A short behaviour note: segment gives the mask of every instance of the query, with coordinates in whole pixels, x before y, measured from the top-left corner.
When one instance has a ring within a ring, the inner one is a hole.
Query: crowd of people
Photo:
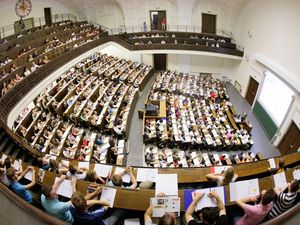
[[[211,76],[203,76],[166,71],[159,74],[156,79],[148,96],[148,102],[155,100],[166,101],[167,109],[167,118],[146,118],[144,126],[144,140],[146,144],[154,144],[160,149],[164,148],[186,150],[190,149],[197,150],[248,150],[254,144],[250,134],[242,127],[237,127],[235,123],[233,125],[229,117],[232,116],[234,110],[225,88],[220,80],[212,78]],[[247,160],[251,161],[251,157],[245,156]]]
[[[256,154],[250,151],[246,152],[234,153],[223,153],[223,154],[207,152],[203,152],[200,150],[190,150],[172,149],[165,147],[161,149],[155,145],[149,144],[145,146],[145,166],[154,167],[162,167],[160,168],[169,167],[195,167],[218,166],[222,166],[236,164],[254,162],[263,159],[262,153]]]
[[[48,36],[43,43],[41,42],[35,44],[35,47],[32,47],[29,43],[28,47],[21,48],[15,59],[12,59],[8,56],[0,61],[0,78],[3,79],[11,74],[15,74],[11,78],[5,81],[2,85],[1,96],[5,95],[13,86],[19,82],[25,77],[29,75],[37,69],[42,66],[48,63],[52,59],[56,57],[54,55],[50,57],[49,54],[52,51],[61,47],[65,49],[65,51],[76,48],[94,39],[99,32],[97,28],[93,27],[92,29],[90,25],[83,23],[79,24],[75,24],[70,27],[64,27],[64,33],[60,32],[59,28],[51,31]],[[24,66],[15,60],[23,58],[26,59],[26,62],[30,62],[30,65]],[[20,46],[20,44],[16,43],[12,46],[16,48]],[[69,44],[74,42],[74,45],[70,46]]]
[[[1,163],[0,167],[1,177],[1,181],[27,202],[35,205],[37,201],[42,205],[45,211],[54,216],[69,223],[85,225],[102,224],[118,224],[126,218],[131,216],[129,211],[125,209],[110,209],[110,203],[104,200],[98,200],[103,187],[95,184],[100,184],[115,187],[121,187],[131,189],[152,188],[153,184],[147,184],[150,182],[144,182],[138,183],[134,175],[130,166],[119,172],[104,178],[98,176],[95,171],[71,165],[60,171],[53,171],[49,162],[54,159],[39,158],[40,167],[60,174],[60,178],[57,179],[52,186],[44,184],[41,187],[41,196],[33,196],[30,190],[36,183],[36,176],[34,167],[28,165],[24,171],[20,165],[17,169],[11,158],[7,157]],[[191,225],[202,224],[210,225],[217,224],[255,225],[261,222],[278,216],[292,207],[297,201],[297,196],[299,188],[299,180],[294,180],[281,188],[271,188],[267,190],[262,190],[260,195],[236,200],[234,205],[226,206],[218,192],[214,191],[206,193],[200,191],[192,195],[192,201],[188,206],[184,214],[184,218],[185,224]],[[207,174],[207,178],[209,182],[215,183],[219,186],[227,185],[231,182],[235,182],[238,176],[234,171],[232,167],[228,167],[222,174]],[[72,194],[69,201],[61,200],[57,194],[59,187],[67,178],[71,182]],[[172,225],[179,224],[175,213],[166,213],[158,219],[158,224],[165,225]],[[78,180],[84,180],[96,185],[93,190],[89,192],[85,195],[76,189]],[[205,198],[209,198],[216,203],[217,207],[204,207],[200,211],[196,210],[198,202]],[[144,214],[144,224],[150,225],[153,224],[152,217],[154,206],[150,205]],[[29,172],[31,172],[31,182],[24,185],[21,179]],[[280,166],[283,170],[284,161],[282,158],[274,171],[269,171],[273,173],[281,171]],[[130,176],[130,183],[124,184],[123,176],[126,174]],[[167,197],[164,193],[159,193],[156,197],[160,198]]]
[[[230,43],[231,42],[226,39],[222,37],[218,37],[206,36],[203,34],[192,34],[188,37],[183,36],[182,37],[180,33],[171,33],[173,32],[165,33],[150,33],[144,32],[146,33],[138,34],[121,34],[122,39],[123,38],[129,42],[135,45],[140,45],[163,44],[182,44],[187,45],[187,44],[191,45],[200,46],[198,45],[210,47],[235,49],[235,45]]]
[[[33,103],[24,110],[17,119],[14,124],[15,132],[25,138],[34,148],[43,153],[63,157],[69,159],[76,159],[82,161],[90,161],[114,164],[117,164],[118,156],[122,160],[125,144],[123,140],[126,136],[127,122],[131,105],[142,81],[149,73],[152,68],[143,64],[135,63],[128,60],[120,59],[97,52],[76,64],[75,66],[67,71],[50,85],[35,99]]]

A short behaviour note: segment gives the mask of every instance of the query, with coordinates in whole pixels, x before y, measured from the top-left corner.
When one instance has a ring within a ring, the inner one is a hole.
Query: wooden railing
[[[144,211],[148,208],[149,204],[149,199],[155,195],[155,190],[151,189],[123,189],[125,188],[111,187],[117,190],[115,199],[114,203],[114,207],[119,208],[133,210]],[[6,187],[2,184],[0,184],[0,190],[14,202],[22,208],[31,214],[40,219],[47,222],[53,219],[53,223],[49,222],[49,224],[63,224],[58,219],[53,218],[29,204],[15,195]],[[296,213],[299,208],[299,203],[287,212],[276,218],[266,222],[266,224],[280,224],[290,216]],[[51,186],[59,175],[45,170],[44,178],[42,182],[37,181],[37,186],[46,185]],[[272,175],[267,177],[259,179],[259,186],[260,190],[272,188],[275,186]],[[76,186],[76,190],[84,194],[87,193],[88,188],[91,184],[89,182],[78,180]],[[180,207],[181,211],[184,211],[184,191],[189,189],[178,189],[178,195],[181,199]],[[234,202],[230,201],[230,194],[229,185],[225,186],[226,202],[225,202],[227,206],[234,204]],[[286,177],[288,182],[291,182],[293,179],[293,168],[285,172]],[[23,164],[23,169],[30,165],[23,163]],[[37,173],[40,168],[34,167]],[[169,173],[173,173],[170,170]]]

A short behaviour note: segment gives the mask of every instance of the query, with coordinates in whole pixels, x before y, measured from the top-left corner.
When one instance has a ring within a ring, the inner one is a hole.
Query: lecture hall
[[[0,206],[0,224],[23,225],[153,225],[259,225],[299,225],[300,211],[300,67],[298,58],[300,33],[300,0],[39,0],[0,0]]]

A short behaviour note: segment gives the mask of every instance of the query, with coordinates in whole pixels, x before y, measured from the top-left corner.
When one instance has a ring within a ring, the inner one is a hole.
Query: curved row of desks
[[[208,182],[206,175],[211,172],[211,167],[191,167],[189,168],[158,168],[158,174],[166,174],[173,173],[177,174],[178,178],[178,184],[190,184],[195,183]],[[244,180],[250,177],[254,177],[266,174],[270,165],[267,159],[254,162],[248,163],[235,164],[231,166],[234,168],[235,173],[239,174],[239,180]],[[288,168],[293,167],[296,165],[300,165],[300,153],[293,153],[280,157],[274,157],[275,163],[279,163],[278,162],[280,158],[285,158],[285,167]],[[72,160],[69,164],[78,165],[78,160]],[[133,173],[136,177],[138,167],[133,167]],[[95,163],[90,163],[89,169],[92,170],[94,169]],[[154,169],[152,168],[146,167],[149,169]],[[57,157],[58,161],[61,160]],[[116,167],[122,167],[121,165]],[[112,172],[114,172],[114,166]]]
[[[155,189],[125,189],[127,188],[112,187],[117,189],[116,195],[114,203],[114,207],[133,210],[144,211],[148,208],[149,204],[149,199],[155,196]],[[259,187],[260,191],[275,187],[274,181],[272,176],[267,176],[267,177],[259,179]],[[54,184],[55,178],[60,175],[47,171],[45,171],[44,179],[43,180],[43,184],[52,186]],[[86,194],[91,183],[86,181],[81,180],[77,180],[76,189],[85,195]],[[184,211],[184,191],[189,189],[178,189],[178,196],[181,200],[181,211]],[[234,203],[230,201],[230,197],[229,185],[225,186],[226,200],[226,205],[230,205]],[[293,179],[293,169],[290,169],[285,172],[286,176],[287,182],[291,182]],[[183,174],[178,175],[179,181],[181,177],[182,179]],[[36,171],[37,175],[39,168],[35,167]],[[168,171],[168,173],[174,173],[174,169],[173,171]],[[28,167],[24,163],[23,168]],[[37,183],[40,185],[42,183]]]

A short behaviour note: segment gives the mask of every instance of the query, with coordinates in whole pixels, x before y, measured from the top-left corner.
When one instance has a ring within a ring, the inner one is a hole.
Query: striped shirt
[[[273,218],[281,214],[286,211],[293,206],[293,204],[297,196],[297,192],[289,193],[291,192],[285,193],[281,192],[278,197],[276,201],[274,202],[273,207],[268,216],[269,218]]]

